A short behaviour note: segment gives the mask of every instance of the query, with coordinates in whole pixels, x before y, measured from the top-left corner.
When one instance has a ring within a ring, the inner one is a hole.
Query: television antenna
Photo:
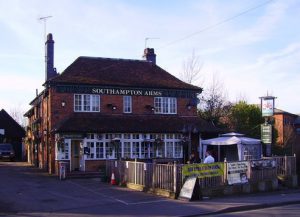
[[[147,41],[150,40],[157,39],[161,39],[157,37],[146,37],[145,40],[145,48],[147,48]]]
[[[47,37],[46,34],[47,34],[46,29],[46,25],[47,19],[52,18],[52,16],[44,16],[46,17],[41,17],[37,20],[43,21],[44,23],[44,33],[45,41],[48,39],[45,37]]]

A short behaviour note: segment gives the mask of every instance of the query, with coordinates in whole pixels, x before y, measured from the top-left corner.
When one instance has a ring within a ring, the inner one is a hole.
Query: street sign
[[[267,144],[271,144],[272,142],[272,125],[268,124],[262,124],[261,127],[261,139],[263,143]]]

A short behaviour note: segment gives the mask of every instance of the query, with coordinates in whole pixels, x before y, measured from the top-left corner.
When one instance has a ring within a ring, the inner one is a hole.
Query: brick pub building
[[[59,75],[54,68],[54,42],[51,34],[49,34],[46,43],[46,77],[44,85],[45,89],[30,103],[31,109],[25,114],[29,120],[29,126],[27,132],[27,141],[30,151],[29,161],[39,167],[46,169],[51,173],[57,173],[58,161],[67,161],[69,171],[97,171],[101,165],[105,165],[105,160],[118,158],[127,159],[134,159],[151,161],[151,159],[186,161],[191,152],[198,154],[201,137],[212,136],[217,132],[215,127],[201,119],[197,115],[197,96],[202,92],[201,88],[183,82],[156,65],[156,55],[153,49],[147,48],[144,52],[145,60],[118,59],[94,57],[79,57]]]

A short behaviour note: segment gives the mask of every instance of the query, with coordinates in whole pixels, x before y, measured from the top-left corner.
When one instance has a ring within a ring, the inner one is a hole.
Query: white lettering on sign
[[[162,92],[161,91],[149,90],[141,90],[123,89],[119,89],[101,88],[93,88],[92,91],[93,94],[98,94],[115,95],[126,95],[143,96],[141,95],[148,96],[162,96]]]

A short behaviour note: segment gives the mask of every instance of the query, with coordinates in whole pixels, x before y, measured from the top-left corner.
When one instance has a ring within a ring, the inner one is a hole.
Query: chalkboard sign
[[[182,188],[181,189],[179,196],[179,200],[180,199],[197,200],[201,198],[200,192],[200,188],[199,183],[197,179],[199,178],[195,177],[188,177],[185,182]]]

